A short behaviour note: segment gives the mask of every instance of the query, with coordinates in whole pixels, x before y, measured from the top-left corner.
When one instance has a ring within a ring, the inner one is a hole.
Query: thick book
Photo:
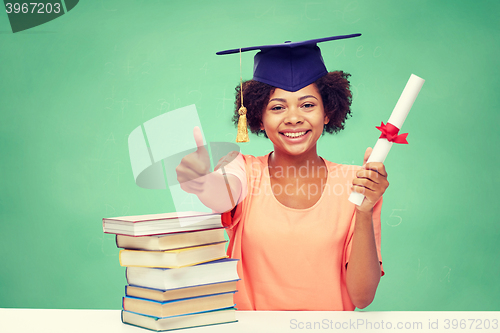
[[[226,308],[234,306],[233,292],[219,294],[202,296],[178,300],[162,302],[146,299],[130,297],[123,297],[123,309],[129,311],[146,315],[160,317],[166,317],[208,311]]]
[[[151,316],[147,316],[123,310],[121,319],[123,323],[148,329],[155,331],[167,331],[187,328],[204,326],[237,322],[235,312],[236,308],[231,308],[185,315],[162,318]]]
[[[120,265],[128,267],[146,267],[169,268],[179,268],[187,266],[190,266],[227,257],[225,251],[226,241],[224,241],[219,243],[180,249],[164,251],[152,251],[130,250],[120,250],[119,257]]]
[[[235,292],[237,289],[236,285],[238,280],[225,282],[208,284],[189,287],[171,289],[167,290],[163,290],[127,285],[125,288],[125,295],[130,297],[143,298],[164,302],[165,301],[188,298],[207,295],[229,292]]]
[[[219,228],[223,227],[220,214],[212,213],[190,212],[177,212],[173,213],[155,214],[146,215],[103,218],[103,231],[106,233],[136,236],[152,235],[197,230]]]
[[[225,241],[223,228],[215,228],[217,229],[211,229],[158,235],[146,236],[138,236],[116,235],[116,241],[117,247],[121,248],[142,250],[159,251],[169,250],[211,244]]]
[[[164,290],[187,287],[216,283],[237,280],[239,279],[236,268],[238,260],[226,258],[197,265],[173,269],[165,268],[135,267],[127,267],[126,272],[127,284],[136,286]]]

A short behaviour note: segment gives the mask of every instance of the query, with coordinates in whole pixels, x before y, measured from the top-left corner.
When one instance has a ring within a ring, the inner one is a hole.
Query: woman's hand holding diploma
[[[372,148],[367,148],[364,158],[363,166],[364,170],[359,170],[356,174],[356,178],[353,179],[352,191],[363,194],[365,198],[360,206],[356,206],[358,211],[368,212],[372,210],[375,204],[382,196],[389,185],[387,178],[387,173],[384,164],[380,162],[373,162],[367,163],[368,159],[372,152]]]
[[[176,169],[177,177],[182,190],[197,195],[200,200],[204,205],[213,210],[221,213],[232,209],[235,205],[236,200],[233,198],[238,198],[241,190],[241,185],[238,179],[232,175],[226,175],[216,172],[210,172],[210,161],[208,152],[203,143],[203,137],[199,128],[195,126],[193,133],[196,144],[198,148],[195,152],[186,155]]]
[[[386,125],[382,121],[381,126],[375,127],[382,132],[382,133],[374,147],[372,155],[371,153],[370,161],[382,162],[383,163],[391,148],[393,143],[398,143],[407,144],[406,137],[409,134],[398,134],[415,100],[418,95],[425,80],[413,74],[412,73]],[[365,197],[357,190],[352,192],[348,200],[360,207]]]

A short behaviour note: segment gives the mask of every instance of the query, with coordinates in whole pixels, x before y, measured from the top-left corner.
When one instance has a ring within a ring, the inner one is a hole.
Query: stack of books
[[[237,260],[227,258],[225,251],[226,242],[220,214],[186,212],[110,218],[103,219],[103,228],[105,233],[116,234],[116,243],[118,248],[122,248],[119,255],[120,264],[126,267],[127,283],[123,300],[122,320],[124,323],[157,331],[165,331],[184,328],[236,322],[233,296],[236,291],[237,271]]]

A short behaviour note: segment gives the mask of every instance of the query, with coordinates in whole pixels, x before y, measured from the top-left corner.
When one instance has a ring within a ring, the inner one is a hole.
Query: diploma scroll
[[[405,87],[389,119],[387,123],[388,127],[392,125],[396,127],[398,131],[402,126],[421,88],[425,81],[425,80],[413,74],[412,74]],[[379,138],[373,149],[373,150],[367,162],[384,162],[386,157],[388,154],[395,140],[386,138]],[[349,201],[359,206],[364,201],[364,195],[356,192],[352,192],[349,197]],[[381,127],[382,129],[384,127],[383,123]],[[381,129],[383,133],[385,132]]]

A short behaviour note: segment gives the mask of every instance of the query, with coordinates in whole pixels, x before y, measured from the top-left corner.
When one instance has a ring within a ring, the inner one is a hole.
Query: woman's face
[[[315,84],[311,84],[295,92],[292,92],[276,88],[271,95],[268,103],[263,113],[261,129],[265,131],[270,140],[273,142],[275,151],[286,153],[290,155],[301,155],[310,152],[316,153],[316,142],[322,134],[324,126],[330,120],[325,115],[321,96]]]

